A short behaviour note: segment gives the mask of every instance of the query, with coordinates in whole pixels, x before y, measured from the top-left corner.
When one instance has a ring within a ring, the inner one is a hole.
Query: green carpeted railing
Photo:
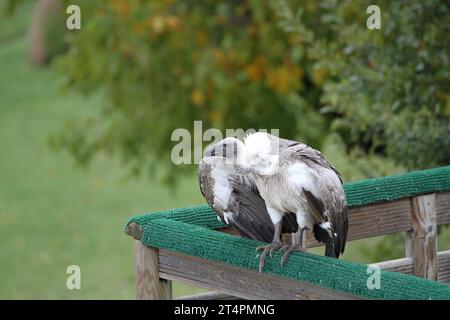
[[[225,226],[217,218],[214,212],[205,204],[193,207],[170,210],[137,216],[129,220],[127,225],[133,222],[139,224],[142,230],[141,242],[148,246],[157,247],[239,267],[257,270],[259,259],[255,249],[259,242],[219,232],[213,230]],[[381,271],[381,289],[367,289],[367,266],[307,253],[298,253],[291,255],[289,261],[282,269],[279,264],[281,253],[276,253],[272,259],[267,259],[265,271],[278,275],[311,283],[323,287],[367,298],[384,299],[450,299],[450,287],[444,284],[394,272]],[[399,199],[428,193],[441,192],[450,190],[450,166],[414,172],[401,175],[351,182],[344,185],[349,206],[358,206]]]

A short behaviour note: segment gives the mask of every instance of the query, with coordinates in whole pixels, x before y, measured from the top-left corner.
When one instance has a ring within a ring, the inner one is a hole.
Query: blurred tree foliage
[[[315,84],[322,87],[320,100],[322,113],[333,115],[331,131],[340,133],[347,146],[355,150],[362,150],[369,155],[374,153],[386,156],[409,169],[431,167],[450,163],[450,41],[448,35],[450,31],[450,3],[437,0],[424,1],[378,1],[382,14],[382,30],[369,30],[364,26],[368,15],[365,10],[372,1],[330,1],[309,2],[295,10],[297,1],[287,2],[283,1],[277,2],[276,9],[282,19],[281,26],[290,34],[297,34],[299,39],[305,43],[306,55],[312,57],[309,72]]]
[[[450,163],[450,124],[449,55],[450,9],[447,2],[436,0],[421,1],[417,0],[380,1],[382,24],[381,30],[368,30],[366,26],[368,0],[242,1],[173,1],[113,0],[108,2],[80,0],[71,2],[82,7],[82,31],[70,33],[70,50],[59,60],[65,87],[88,95],[101,92],[107,99],[101,113],[86,119],[73,121],[56,137],[55,143],[69,149],[82,164],[99,152],[118,154],[136,169],[155,169],[156,162],[166,164],[164,176],[174,177],[176,170],[171,170],[170,151],[174,144],[169,138],[175,128],[193,129],[193,120],[203,120],[203,128],[280,128],[280,136],[301,139],[331,155],[348,180],[396,172],[402,166],[408,169],[430,167]]]
[[[310,44],[308,54],[315,57],[318,61],[311,67],[326,74],[328,79],[323,85],[323,93],[320,99],[323,105],[322,111],[339,115],[333,120],[332,129],[341,133],[348,144],[361,146],[366,150],[372,150],[386,155],[409,168],[421,168],[450,163],[450,62],[450,41],[448,35],[450,31],[450,3],[437,0],[428,1],[389,1],[381,2],[382,18],[382,29],[378,31],[369,31],[363,27],[367,16],[363,9],[369,5],[371,1],[338,1],[321,1],[321,9],[315,17],[310,13],[303,15],[309,19],[317,19],[319,27],[325,26],[326,32],[317,28],[314,39]]]
[[[87,94],[101,90],[109,101],[100,118],[71,124],[61,136],[60,144],[70,147],[79,160],[84,161],[99,150],[119,151],[126,161],[134,163],[136,168],[141,169],[159,162],[170,163],[170,150],[174,144],[170,140],[172,130],[179,128],[186,128],[192,131],[194,120],[202,120],[204,130],[210,127],[221,128],[280,128],[281,135],[293,137],[298,132],[297,107],[311,115],[310,123],[316,123],[316,128],[324,127],[324,119],[318,113],[318,89],[313,87],[308,92],[310,103],[299,94],[305,91],[304,69],[305,59],[291,43],[290,36],[276,26],[277,16],[268,3],[257,1],[128,1],[116,0],[107,5],[100,3],[88,21],[85,17],[82,32],[73,38],[72,49],[62,60],[61,64],[67,86]],[[319,144],[325,130],[304,130],[309,139]]]

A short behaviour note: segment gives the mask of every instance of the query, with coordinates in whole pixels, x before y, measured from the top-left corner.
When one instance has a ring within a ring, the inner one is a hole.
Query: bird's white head
[[[279,150],[276,138],[264,132],[255,132],[257,133],[250,134],[244,138],[244,142],[246,159],[246,165],[261,175],[268,176],[276,174],[278,172],[279,162]]]
[[[204,155],[206,157],[218,157],[223,159],[225,165],[243,164],[246,158],[245,155],[246,151],[243,143],[239,140],[233,137],[228,137],[216,143],[211,145],[206,148]]]

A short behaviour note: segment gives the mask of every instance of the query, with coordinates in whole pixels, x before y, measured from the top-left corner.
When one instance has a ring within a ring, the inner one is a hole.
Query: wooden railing
[[[228,298],[259,299],[348,299],[359,298],[349,294],[320,287],[308,283],[246,269],[162,249],[147,247],[140,242],[142,231],[137,223],[130,223],[125,231],[136,239],[136,283],[138,299],[172,299],[171,281],[179,281],[195,286],[212,290],[214,292],[188,297],[192,299],[224,299]],[[348,241],[402,232],[406,232],[405,258],[372,264],[383,269],[417,276],[450,284],[450,250],[437,253],[437,226],[450,223],[450,191],[423,195],[392,201],[350,208],[349,213],[349,228]],[[306,247],[313,247],[319,245],[309,233]],[[225,228],[218,231],[233,233],[231,229]]]

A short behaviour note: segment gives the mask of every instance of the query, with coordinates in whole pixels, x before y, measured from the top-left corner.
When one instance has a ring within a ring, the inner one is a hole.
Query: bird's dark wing
[[[226,204],[220,203],[217,199],[214,188],[215,178],[212,173],[212,169],[214,166],[214,159],[210,158],[206,161],[202,160],[199,165],[198,175],[201,190],[208,203],[222,220],[225,223],[237,229],[242,236],[260,241],[269,242],[273,241],[274,231],[274,227],[266,208],[266,204],[259,194],[258,190],[248,177],[228,172],[225,178],[229,181],[230,195]],[[283,232],[295,232],[298,227],[296,220],[290,215],[285,215],[283,222]]]
[[[304,193],[307,199],[310,212],[315,216],[322,216],[322,223],[329,222],[331,227],[327,228],[322,227],[321,223],[315,223],[313,227],[313,234],[317,241],[325,243],[325,255],[328,256],[337,258],[344,252],[347,236],[348,227],[347,206],[341,207],[341,209],[334,209],[328,210],[324,208],[322,201],[316,198],[311,192],[304,190]]]
[[[288,146],[284,152],[288,152],[290,159],[294,159],[304,163],[316,173],[318,188],[321,197],[317,197],[307,190],[302,190],[308,202],[308,205],[316,223],[313,230],[315,237],[318,241],[325,242],[327,256],[339,257],[340,254],[344,252],[348,229],[348,211],[345,196],[342,185],[342,179],[339,173],[333,165],[317,150],[303,144]],[[325,228],[321,227],[322,223],[330,222],[329,228]]]
[[[236,214],[234,215],[232,220],[242,229],[248,230],[247,233],[255,233],[256,230],[259,236],[260,235],[264,234],[265,241],[270,243],[273,239],[274,227],[266,208],[265,202],[260,195],[255,185],[233,181],[233,200],[236,205],[233,209]],[[295,215],[289,214],[284,214],[282,222],[282,233],[293,233],[298,230],[298,226]],[[270,239],[267,231],[267,225],[270,225]]]
[[[229,209],[233,213],[230,219],[228,219],[230,225],[236,228],[244,236],[253,239],[266,242],[270,242],[273,240],[274,232],[274,227],[269,215],[267,212],[264,200],[262,199],[257,191],[247,185],[234,180],[232,184],[233,188]]]

